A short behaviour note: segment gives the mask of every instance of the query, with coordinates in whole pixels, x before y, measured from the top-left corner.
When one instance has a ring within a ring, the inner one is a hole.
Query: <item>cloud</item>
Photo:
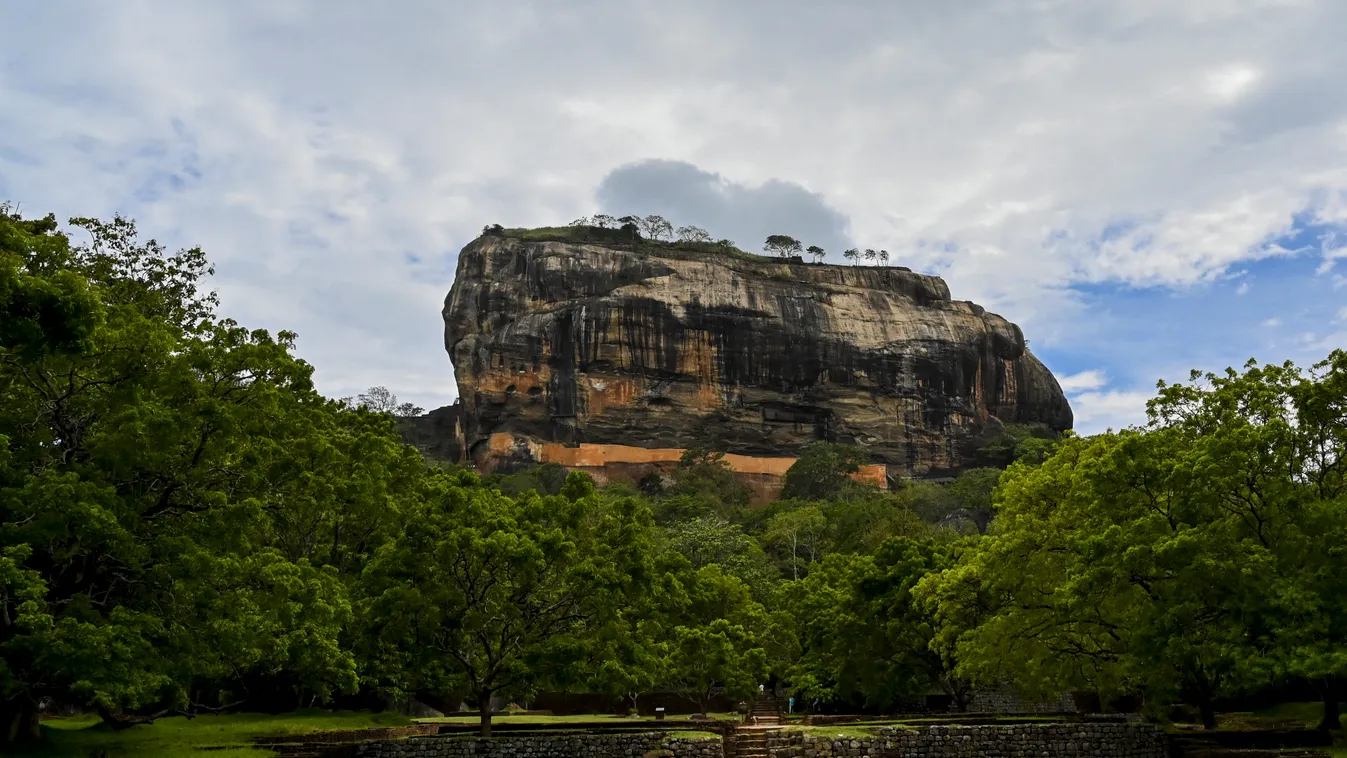
[[[840,253],[853,245],[847,234],[848,218],[827,204],[823,197],[795,183],[773,179],[753,186],[733,181],[685,162],[661,160],[646,160],[617,168],[603,178],[595,193],[601,209],[611,214],[664,215],[677,225],[690,224],[706,228],[714,237],[733,239],[745,250],[756,251],[769,234],[785,234],[798,238],[806,245],[819,244],[838,262],[843,262]]]
[[[952,290],[1016,321],[1061,374],[1099,369],[1121,388],[1145,386],[1173,364],[1214,368],[1226,357],[1269,348],[1251,327],[1275,312],[1298,332],[1331,316],[1332,291],[1347,279],[1322,269],[1320,305],[1277,299],[1302,285],[1268,275],[1293,269],[1302,280],[1344,255],[1347,193],[1347,57],[1347,4],[1330,0],[1124,0],[1102,4],[981,0],[956,3],[635,3],[610,1],[470,3],[240,0],[223,4],[55,1],[0,6],[0,197],[57,216],[129,214],[168,245],[201,244],[215,261],[226,312],[251,326],[294,329],[324,393],[347,396],[377,382],[429,408],[454,396],[438,313],[461,246],[488,222],[522,226],[562,223],[600,208],[622,213],[656,211],[752,246],[778,230],[839,250],[849,244],[888,249],[895,263],[945,276]],[[1239,313],[1175,309],[1120,317],[1128,292],[1200,300],[1204,289],[1249,266],[1262,268]],[[1077,399],[1079,419],[1121,419],[1131,390],[1097,388]]]
[[[1065,393],[1072,394],[1088,390],[1095,390],[1107,385],[1107,379],[1105,373],[1100,370],[1087,370],[1075,374],[1058,377],[1059,384]]]
[[[1083,434],[1099,433],[1107,429],[1117,430],[1142,425],[1146,422],[1146,402],[1154,396],[1154,391],[1129,391],[1112,390],[1085,392],[1073,395],[1070,399],[1075,418],[1075,429]]]

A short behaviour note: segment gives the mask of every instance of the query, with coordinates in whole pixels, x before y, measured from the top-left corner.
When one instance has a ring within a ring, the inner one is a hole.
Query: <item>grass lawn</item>
[[[274,751],[250,746],[253,738],[267,736],[300,735],[318,731],[409,725],[411,720],[401,715],[351,712],[328,712],[314,709],[279,715],[252,714],[204,715],[189,720],[183,717],[164,718],[150,724],[115,732],[103,726],[96,715],[43,721],[46,744],[35,750],[18,754],[35,758],[85,758],[106,755],[112,758],[179,758],[209,756],[213,758],[258,758],[276,755]]]
[[[492,724],[539,724],[608,722],[633,723],[644,721],[654,722],[653,716],[642,716],[638,718],[604,714],[586,714],[553,716],[541,715],[521,715],[515,716],[496,714],[492,719]],[[475,714],[462,714],[451,716],[417,719],[419,723],[479,723],[480,717]],[[709,718],[720,720],[737,720],[737,714],[729,713],[710,713]],[[665,718],[672,721],[681,721],[689,718],[685,715],[672,715]]]
[[[845,724],[835,725],[801,726],[786,727],[791,731],[801,731],[807,735],[819,737],[835,737],[866,738],[876,736],[871,727]]]

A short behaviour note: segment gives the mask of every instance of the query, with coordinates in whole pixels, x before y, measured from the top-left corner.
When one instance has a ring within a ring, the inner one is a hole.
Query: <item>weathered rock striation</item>
[[[952,300],[944,280],[903,268],[809,264],[652,244],[624,246],[483,236],[465,246],[443,311],[446,347],[452,359],[462,405],[464,448],[477,461],[502,458],[502,440],[524,457],[541,443],[594,443],[650,448],[708,447],[746,456],[791,456],[816,439],[859,445],[894,475],[936,477],[967,468],[978,445],[1005,423],[1042,424],[1061,431],[1072,426],[1071,411],[1053,375],[1029,352],[1019,327],[973,303]]]

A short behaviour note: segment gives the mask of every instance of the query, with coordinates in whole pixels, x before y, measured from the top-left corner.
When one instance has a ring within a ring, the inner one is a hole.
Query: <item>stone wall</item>
[[[792,731],[769,735],[767,741],[770,758],[881,758],[915,756],[923,758],[1037,758],[1044,756],[1067,758],[1167,758],[1167,742],[1163,731],[1156,726],[1136,723],[1060,723],[1050,724],[963,726],[881,727],[870,737],[841,737]]]
[[[970,712],[995,713],[1057,713],[1076,712],[1078,709],[1070,693],[1062,693],[1054,700],[1037,702],[1024,698],[1010,684],[1003,684],[999,687],[980,689],[975,691],[967,709]]]
[[[360,745],[355,754],[364,758],[725,758],[721,738],[680,737],[661,732],[642,732],[625,734],[509,735],[485,739],[456,736],[418,737],[402,740],[372,741]]]

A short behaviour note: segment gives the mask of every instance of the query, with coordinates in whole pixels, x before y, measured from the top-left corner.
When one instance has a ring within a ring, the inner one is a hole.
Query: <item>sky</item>
[[[1082,434],[1140,423],[1157,381],[1257,360],[1310,365],[1347,342],[1347,4],[1338,0],[807,0],[482,0],[239,0],[183,3],[172,0],[8,0],[0,5],[0,198],[33,215],[132,217],[144,233],[172,247],[201,245],[214,262],[223,312],[250,327],[293,331],[322,393],[339,398],[379,384],[428,409],[450,403],[456,394],[439,313],[461,249],[485,225],[554,226],[591,213],[658,213],[754,249],[767,234],[785,233],[839,254],[851,245],[887,249],[894,264],[945,277],[953,294],[1015,320],[1069,395]]]

